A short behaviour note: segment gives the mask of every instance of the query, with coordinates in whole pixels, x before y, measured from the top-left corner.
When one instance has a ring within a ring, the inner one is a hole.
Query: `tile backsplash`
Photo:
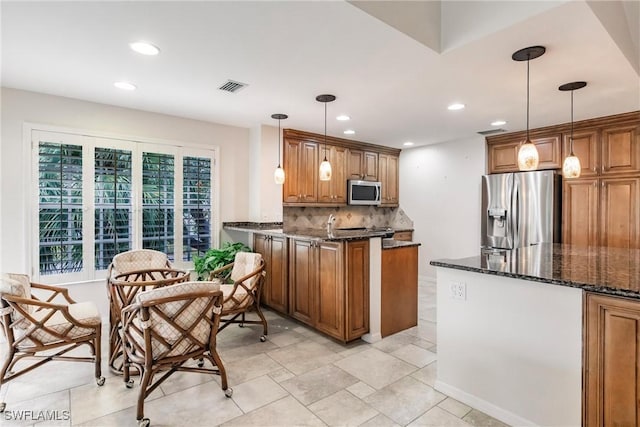
[[[391,227],[395,229],[413,229],[413,222],[404,212],[401,208],[384,208],[372,206],[344,206],[342,207],[283,207],[283,226],[284,230],[303,229],[311,228],[316,229],[325,227],[329,215],[332,214],[336,217],[334,227],[342,228],[355,227],[378,228]]]

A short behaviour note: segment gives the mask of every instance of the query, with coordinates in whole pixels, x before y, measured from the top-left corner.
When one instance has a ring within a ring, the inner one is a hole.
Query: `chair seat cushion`
[[[64,340],[63,336],[69,339],[74,339],[89,335],[95,332],[95,328],[87,327],[79,327],[68,321],[61,311],[57,311],[44,323],[44,328],[40,328],[34,331],[31,335],[34,339],[39,341],[43,344],[48,344]],[[91,302],[83,302],[68,305],[69,315],[79,322],[94,326],[101,326],[101,320],[99,312],[95,304]],[[33,325],[24,318],[17,324],[18,330],[22,329],[22,335]],[[36,320],[42,320],[50,313],[49,309],[48,310],[35,311],[32,315]],[[60,334],[62,336],[57,336],[52,333]],[[53,333],[47,331],[45,328],[51,330]],[[31,344],[36,344],[31,340]]]
[[[246,289],[242,286],[239,285],[236,289],[234,294],[233,292],[234,284],[224,284],[220,285],[220,289],[223,293],[224,304],[222,310],[222,315],[230,311],[243,309],[250,305],[252,301],[252,297],[248,295]]]

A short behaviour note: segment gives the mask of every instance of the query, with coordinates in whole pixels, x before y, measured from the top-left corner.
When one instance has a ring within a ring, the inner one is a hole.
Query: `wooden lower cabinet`
[[[640,426],[640,301],[587,293],[585,307],[584,371],[583,426]]]
[[[369,251],[368,240],[342,243],[292,238],[289,244],[289,287],[290,301],[289,314],[294,318],[328,335],[345,342],[358,338],[368,331],[369,319]]]
[[[288,312],[288,285],[287,276],[288,264],[287,255],[288,249],[287,238],[283,236],[276,236],[260,234],[254,234],[253,248],[255,252],[260,253],[265,261],[265,271],[266,273],[262,296],[262,302],[266,305],[276,310],[284,313]]]
[[[382,249],[381,284],[381,335],[384,337],[417,325],[418,315],[418,246],[407,246],[396,248]]]

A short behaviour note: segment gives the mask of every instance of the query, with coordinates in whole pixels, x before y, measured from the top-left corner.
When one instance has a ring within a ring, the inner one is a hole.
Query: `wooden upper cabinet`
[[[326,149],[326,155],[332,167],[332,176],[330,181],[322,181],[318,180],[318,202],[337,205],[342,205],[346,204],[346,193],[347,189],[346,182],[346,173],[347,153],[348,149],[343,147],[329,145]],[[325,153],[324,145],[319,148],[319,162],[323,161]]]
[[[493,144],[488,145],[488,163],[489,173],[496,173],[513,172],[518,170],[517,157],[518,150],[520,143],[518,142],[509,142],[511,143]]]
[[[519,172],[517,161],[518,151],[522,141],[518,140],[488,144],[488,165],[489,173]],[[535,138],[531,139],[538,151],[539,159],[538,170],[549,169],[556,169],[562,166],[560,135],[553,135],[555,136]]]
[[[399,202],[398,165],[400,159],[396,156],[384,154],[379,154],[379,179],[381,183],[381,206],[398,206]]]
[[[573,179],[564,181],[562,215],[562,243],[584,246],[598,246],[599,240],[598,232],[599,188],[599,180],[595,178],[589,179]]]
[[[585,338],[583,356],[584,378],[583,393],[583,426],[639,426],[640,420],[640,301],[587,293],[585,301]]]
[[[600,210],[601,230],[600,245],[609,247],[640,248],[640,178],[601,178],[601,195]]]
[[[639,126],[635,124],[633,125],[608,128],[603,131],[601,156],[602,160],[602,167],[601,174],[606,175],[625,173],[636,173],[640,172],[640,133]]]
[[[580,159],[581,170],[580,178],[597,176],[600,163],[599,159],[600,157],[599,149],[600,133],[596,130],[589,130],[580,132],[574,132],[573,147],[574,155]],[[570,155],[570,132],[563,135],[562,160]]]
[[[314,142],[285,138],[284,143],[284,168],[286,173],[285,182],[283,186],[283,203],[315,203],[318,199],[318,184],[319,162],[318,157],[319,155],[318,144]]]
[[[347,179],[374,181],[378,181],[378,153],[368,151],[354,150],[350,149],[348,154],[347,165]]]

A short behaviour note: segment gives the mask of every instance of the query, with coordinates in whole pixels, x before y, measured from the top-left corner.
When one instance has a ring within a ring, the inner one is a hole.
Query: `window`
[[[136,248],[149,248],[164,252],[181,267],[189,267],[194,255],[202,254],[217,243],[217,225],[212,225],[214,208],[212,203],[215,151],[174,146],[32,130],[34,161],[37,166],[37,196],[38,214],[34,218],[34,234],[37,238],[37,250],[34,250],[33,277],[43,277],[52,281],[79,281],[99,278],[117,253]]]

